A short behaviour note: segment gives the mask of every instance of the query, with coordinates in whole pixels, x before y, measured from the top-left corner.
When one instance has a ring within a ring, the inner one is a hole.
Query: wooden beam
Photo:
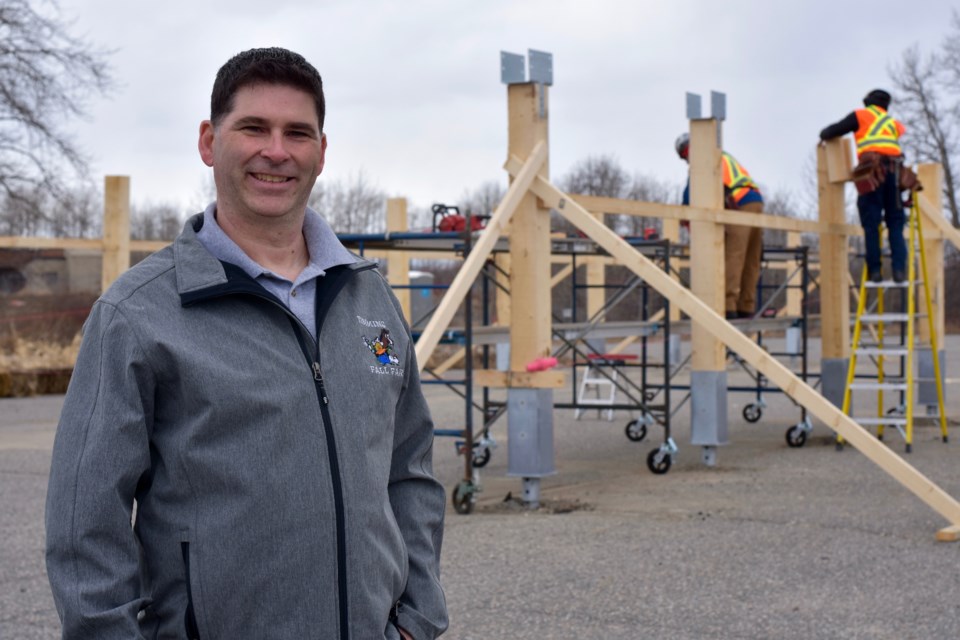
[[[101,290],[105,292],[120,275],[130,267],[130,178],[126,176],[105,176],[103,234],[103,248]]]
[[[544,208],[533,193],[527,192],[519,201],[511,219],[509,254],[511,259],[510,288],[512,303],[510,327],[510,371],[524,371],[529,362],[549,355],[551,350],[551,307],[550,266],[551,246],[549,209]],[[538,83],[508,84],[508,156],[525,157],[537,146],[548,147],[547,118],[541,115],[541,110],[547,102],[547,86]],[[536,174],[548,177],[548,161],[544,160]]]
[[[847,276],[849,272],[847,236],[820,232],[820,275],[819,280],[821,307],[822,357],[826,359],[841,359],[849,357],[850,351],[849,292],[847,288]],[[818,200],[820,221],[825,225],[842,223],[845,219],[844,184],[831,181],[828,170],[828,148],[835,148],[837,142],[826,145],[822,144],[817,147]]]
[[[572,263],[570,263],[561,268],[558,272],[552,275],[550,284],[551,288],[554,288],[566,279],[573,271],[573,267]]]
[[[954,526],[960,526],[960,503],[914,468],[882,442],[829,402],[785,366],[718,314],[609,229],[598,223],[592,215],[544,178],[538,176],[531,188],[535,193],[627,267],[675,304],[695,322],[705,327],[719,340],[727,345],[792,398],[844,438],[870,460]]]
[[[473,371],[473,382],[478,386],[483,387],[506,388],[559,388],[567,385],[565,372],[559,371],[528,372],[524,371],[505,371],[481,369]]]
[[[937,229],[930,223],[931,219],[945,220],[942,211],[942,199],[938,197],[931,201],[927,211],[920,210],[921,223],[924,233],[924,249],[926,261],[927,285],[930,292],[932,309],[926,309],[926,296],[920,290],[918,310],[922,315],[928,315],[932,318],[939,349],[944,349],[945,325],[945,295],[944,246],[943,233],[940,238],[928,238],[927,229]],[[940,164],[923,164],[918,167],[918,177],[926,193],[942,194],[942,170]],[[922,344],[931,345],[930,324],[929,319],[922,318],[917,324],[918,336]],[[917,277],[923,279],[923,273],[918,272]]]
[[[960,526],[953,526],[945,527],[937,532],[936,537],[937,540],[943,542],[954,542],[960,540]]]
[[[699,220],[690,222],[690,275],[692,293],[712,309],[722,315],[725,305],[724,226],[716,222]],[[705,209],[722,209],[724,201],[724,188],[722,174],[721,150],[718,144],[719,121],[715,119],[690,121],[690,205]],[[694,371],[724,371],[726,354],[722,343],[701,324],[693,324],[691,343],[692,353],[691,366]]]
[[[26,237],[2,236],[0,240],[0,248],[29,249],[81,249],[103,251],[103,241],[99,239],[44,238],[40,237]]]
[[[844,136],[843,138],[829,140],[825,142],[824,147],[826,154],[827,174],[829,182],[833,184],[844,184],[852,179],[852,174],[853,164],[851,143],[848,137]]]
[[[786,292],[785,313],[789,316],[795,317],[802,315],[802,304],[803,292],[800,287],[802,283],[802,275],[799,281],[788,283],[792,285],[787,288]],[[787,248],[798,248],[801,244],[801,238],[800,233],[793,231],[787,233]],[[790,275],[794,268],[788,267],[786,270],[786,277]]]
[[[740,211],[723,209],[710,209],[701,207],[647,202],[598,196],[589,196],[573,194],[570,198],[594,214],[600,212],[643,217],[656,217],[665,220],[669,219],[726,223],[776,230],[849,235],[862,235],[862,229],[857,225],[851,225],[844,223],[823,225],[819,222],[770,214],[745,213]]]
[[[403,288],[395,288],[394,292],[399,302],[404,316],[409,324],[413,322],[411,311],[411,292],[409,288],[404,288],[410,285],[409,266],[409,253],[403,250],[389,251],[387,259],[387,270],[388,280],[392,287],[405,287]],[[406,198],[389,198],[387,201],[386,214],[387,233],[404,232],[409,230]]]
[[[955,249],[960,249],[960,229],[953,227],[947,219],[942,214],[942,210],[934,205],[926,190],[919,193],[919,201],[921,210],[927,217],[923,220],[931,222],[934,229],[941,233],[944,238],[952,243]],[[929,235],[925,230],[925,237]],[[940,211],[939,215],[936,214]]]
[[[449,324],[467,291],[472,285],[497,241],[501,230],[510,219],[519,203],[527,193],[530,186],[547,157],[547,149],[545,144],[539,144],[534,149],[515,178],[467,257],[416,344],[416,353],[419,367],[421,371],[439,342],[442,334]]]

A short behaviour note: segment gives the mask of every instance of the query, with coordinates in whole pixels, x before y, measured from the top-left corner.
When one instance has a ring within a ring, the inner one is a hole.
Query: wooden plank
[[[946,218],[941,214],[936,216],[938,209],[933,203],[926,190],[919,193],[919,201],[921,210],[927,217],[923,219],[925,223],[929,221],[933,229],[941,233],[944,238],[953,244],[955,249],[960,249],[960,229],[954,228]],[[925,236],[929,235],[928,230],[929,227],[924,227]]]
[[[0,248],[29,249],[79,249],[103,251],[103,241],[99,239],[46,238],[36,237],[3,236],[0,240]]]
[[[646,202],[606,197],[571,194],[570,198],[594,214],[600,212],[643,217],[656,217],[664,220],[668,219],[728,223],[746,226],[788,231],[819,233],[832,233],[853,236],[863,234],[859,225],[849,225],[844,222],[822,226],[819,222],[770,214],[745,213],[740,211],[723,209],[717,210],[693,206]]]
[[[723,315],[725,304],[724,226],[713,221],[690,221],[690,268],[691,290],[694,295],[715,311]],[[690,205],[705,209],[723,209],[724,193],[722,174],[721,150],[718,144],[719,121],[714,119],[690,121]],[[691,345],[692,351],[691,367],[695,371],[724,371],[726,366],[724,345],[700,324],[694,324],[692,331]]]
[[[946,542],[954,542],[960,540],[960,526],[955,525],[953,526],[945,527],[937,532],[936,537],[937,541]]]
[[[559,371],[528,372],[524,371],[505,371],[480,369],[472,371],[474,385],[482,387],[507,388],[559,388],[567,385],[565,372]]]
[[[409,268],[409,253],[402,250],[389,251],[387,259],[387,272],[389,284],[394,287],[406,287],[410,285]],[[386,214],[387,233],[409,231],[407,205],[407,198],[389,198],[387,201]],[[409,288],[395,288],[393,292],[397,298],[404,316],[409,324],[413,322],[411,314],[411,293]]]
[[[130,266],[130,178],[126,176],[105,176],[103,234],[103,249],[101,290],[106,291],[113,282]]]
[[[822,357],[826,359],[848,359],[850,351],[849,294],[847,287],[847,276],[849,272],[847,238],[843,235],[836,235],[820,232],[820,267],[819,284],[821,301],[830,301],[830,304],[821,304]],[[844,184],[830,181],[828,173],[828,145],[817,145],[818,198],[820,222],[824,224],[840,223],[845,220]]]
[[[661,219],[661,237],[670,242],[672,246],[679,245],[680,237],[680,224],[678,219]],[[675,322],[680,320],[680,310],[671,306],[670,311],[670,321]],[[683,260],[678,260],[673,256],[671,256],[671,267],[679,273]],[[673,277],[677,279],[678,275]]]
[[[531,187],[534,192],[636,274],[675,304],[695,322],[703,326],[786,393],[841,436],[870,460],[954,526],[960,526],[960,503],[910,465],[886,445],[825,399],[786,367],[668,275],[609,229],[600,224],[584,209],[544,178],[538,177]]]
[[[556,273],[552,275],[550,285],[552,289],[564,281],[573,271],[573,267],[572,263],[566,265],[562,268]]]
[[[439,342],[443,332],[449,324],[469,288],[475,280],[496,242],[503,227],[510,219],[519,203],[527,193],[533,181],[546,159],[547,149],[545,144],[538,144],[516,176],[467,258],[462,265],[438,307],[432,316],[416,344],[416,354],[419,368],[421,371]]]

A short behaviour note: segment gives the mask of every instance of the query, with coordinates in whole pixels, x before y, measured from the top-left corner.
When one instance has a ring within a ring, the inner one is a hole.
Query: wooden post
[[[924,233],[924,247],[927,283],[930,294],[932,308],[927,308],[926,297],[922,288],[918,292],[918,314],[916,324],[918,332],[918,346],[916,355],[918,382],[916,402],[935,410],[939,404],[936,380],[936,373],[939,368],[941,387],[946,402],[947,388],[944,384],[947,354],[945,346],[945,304],[944,237],[934,221],[944,221],[942,199],[942,167],[938,164],[920,164],[917,169],[918,177],[923,187],[921,194],[928,194],[932,206],[920,209],[921,222]],[[918,270],[917,279],[924,278],[924,273]],[[937,354],[933,352],[933,341],[937,342]],[[934,336],[931,335],[930,324],[932,318]],[[934,355],[936,355],[938,367],[934,367]]]
[[[109,287],[130,265],[130,178],[126,176],[106,176],[104,191],[103,244],[101,289],[104,293]]]
[[[550,259],[551,255],[549,209],[543,207],[533,193],[527,193],[520,201],[511,220],[510,241],[510,289],[512,301],[510,315],[510,371],[525,371],[526,365],[535,359],[549,355],[551,348],[551,287]],[[534,83],[508,85],[509,120],[508,124],[509,154],[524,158],[529,157],[535,145],[548,142],[548,119],[540,116],[540,91],[548,92],[547,86]],[[548,160],[543,163],[538,174],[545,178],[549,175]]]
[[[588,286],[586,298],[586,320],[593,318],[603,307],[606,301],[606,292],[604,288],[606,266],[604,261],[600,260],[596,260],[588,256],[584,259],[586,263],[586,282]],[[597,213],[593,215],[602,223],[604,223],[604,213]]]
[[[411,307],[411,292],[409,288],[404,288],[410,285],[409,268],[409,253],[405,251],[389,251],[387,261],[387,271],[390,284],[394,287],[405,287],[400,289],[395,288],[394,292],[400,304],[404,315],[408,322],[412,325],[413,321]],[[390,198],[387,200],[386,219],[388,233],[399,232],[407,232],[409,228],[406,198]]]
[[[672,246],[679,245],[680,235],[680,227],[679,220],[675,219],[662,219],[661,223],[662,227],[662,237],[670,242]],[[671,304],[669,322],[676,322],[680,320],[680,309]],[[671,267],[679,272],[679,265],[673,263],[674,259],[671,255]],[[674,276],[675,280],[678,277]]]
[[[820,246],[820,271],[819,275],[822,352],[822,394],[837,406],[842,405],[850,353],[850,317],[848,281],[849,267],[847,253],[847,236],[839,233],[821,232],[819,236]],[[843,142],[832,140],[817,146],[817,163],[819,218],[822,227],[845,223],[844,176],[832,180],[830,166],[836,166],[844,156]]]
[[[724,230],[722,225],[712,222],[692,221],[690,225],[691,235],[690,263],[692,292],[712,309],[723,316],[725,311]],[[715,119],[691,120],[690,141],[690,206],[699,208],[722,210],[724,205],[721,159],[721,150],[718,144],[719,122]],[[722,343],[701,325],[694,323],[692,329],[692,368],[698,371],[725,371],[725,352]]]
[[[701,461],[708,466],[716,465],[716,446],[728,444],[726,348],[710,329],[694,319],[692,326],[691,344],[692,352],[690,381],[691,397],[691,444],[701,446]],[[725,293],[724,226],[716,222],[702,221],[691,221],[690,228],[691,245],[690,258],[691,292],[722,319],[725,314]],[[690,207],[717,210],[724,210],[724,191],[722,175],[722,151],[719,144],[720,122],[713,118],[690,121]]]
[[[789,317],[799,317],[802,313],[802,297],[804,292],[799,288],[802,284],[802,278],[799,273],[794,279],[790,281],[786,293],[785,314]],[[801,246],[801,234],[798,232],[787,232],[787,249],[795,249]],[[788,265],[785,276],[789,276],[799,266]]]
[[[922,193],[929,194],[929,198],[933,205],[933,211],[921,212],[925,241],[924,246],[929,289],[931,294],[933,310],[927,310],[925,296],[919,295],[920,303],[918,309],[921,314],[931,313],[934,320],[934,327],[940,348],[944,348],[945,315],[944,248],[944,241],[936,226],[930,223],[929,217],[942,215],[942,167],[938,164],[920,164],[918,168],[918,177],[924,188]],[[922,314],[917,324],[920,342],[930,346],[930,335],[928,323]]]

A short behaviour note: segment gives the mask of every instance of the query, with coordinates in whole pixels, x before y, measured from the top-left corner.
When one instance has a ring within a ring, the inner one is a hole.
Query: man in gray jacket
[[[125,273],[98,301],[91,312],[57,432],[46,508],[47,568],[65,638],[116,639],[429,639],[442,634],[448,621],[438,569],[445,495],[431,474],[432,424],[420,387],[412,339],[395,298],[373,265],[349,254],[323,220],[305,205],[325,158],[324,101],[320,74],[298,54],[277,48],[243,51],[220,68],[213,88],[210,119],[200,124],[199,155],[214,171],[218,201],[188,221],[176,242]]]

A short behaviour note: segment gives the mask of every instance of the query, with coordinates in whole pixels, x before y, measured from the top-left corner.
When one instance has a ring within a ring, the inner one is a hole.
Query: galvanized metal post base
[[[937,415],[939,411],[939,406],[934,365],[933,350],[928,347],[918,347],[915,352],[917,357],[918,369],[918,389],[917,402],[921,405],[926,405],[928,415]],[[946,368],[945,357],[945,350],[939,349],[937,353],[941,383],[944,394],[944,404],[947,402],[946,394],[945,375]]]
[[[716,447],[728,444],[727,397],[727,371],[692,371],[691,376],[691,444],[704,447],[702,454],[702,462],[708,466],[716,466]]]
[[[523,478],[523,500],[525,505],[531,509],[537,509],[540,505],[540,478]]]
[[[824,398],[839,408],[842,408],[848,373],[849,365],[849,358],[825,358],[821,360],[821,393]]]
[[[555,473],[553,438],[553,389],[509,389],[507,396],[508,442],[508,476],[523,478],[523,493],[526,504],[532,508],[539,506],[539,479]]]
[[[704,465],[710,467],[716,466],[717,451],[715,446],[704,446],[701,450],[701,460]]]

